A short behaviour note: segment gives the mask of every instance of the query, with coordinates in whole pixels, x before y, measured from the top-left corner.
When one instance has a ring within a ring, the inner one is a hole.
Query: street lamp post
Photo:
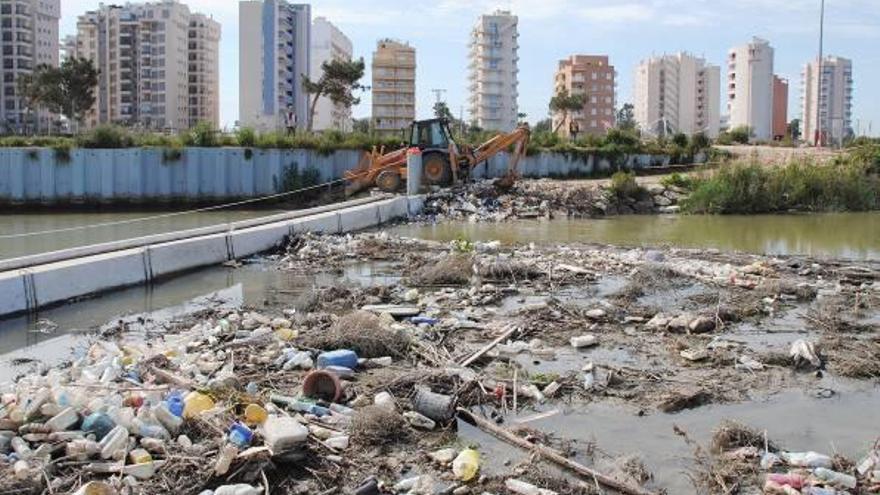
[[[819,50],[817,83],[816,116],[817,120],[816,131],[816,147],[822,147],[823,144],[822,139],[822,119],[821,115],[822,97],[823,82],[824,76],[823,70],[824,44],[824,28],[825,6],[825,0],[820,0],[820,23]]]

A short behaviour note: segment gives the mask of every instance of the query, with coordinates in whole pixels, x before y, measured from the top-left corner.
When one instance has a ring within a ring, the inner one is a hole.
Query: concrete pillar
[[[411,148],[407,153],[407,194],[411,196],[420,194],[422,179],[422,152],[417,148]]]

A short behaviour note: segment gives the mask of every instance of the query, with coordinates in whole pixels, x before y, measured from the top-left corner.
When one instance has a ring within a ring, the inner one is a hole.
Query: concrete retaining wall
[[[178,159],[168,159],[163,150],[138,148],[115,150],[76,149],[71,152],[69,161],[59,160],[53,149],[11,149],[0,149],[0,204],[95,204],[168,202],[172,201],[217,202],[275,194],[284,190],[285,179],[292,171],[317,170],[322,183],[342,178],[345,172],[356,167],[363,154],[358,151],[342,150],[326,155],[310,150],[252,150],[250,159],[246,158],[246,150],[241,148],[187,148]],[[520,165],[521,174],[529,178],[583,176],[610,170],[613,166],[609,160],[593,156],[583,157],[572,154],[543,152],[525,158]],[[508,154],[504,153],[476,168],[476,177],[500,177],[506,173],[509,159]],[[670,159],[665,156],[635,155],[627,158],[626,167],[634,169],[669,165]]]
[[[340,204],[337,210],[283,220],[273,223],[218,234],[200,235],[190,238],[34,266],[30,268],[0,272],[0,316],[15,314],[123,287],[148,283],[158,278],[267,251],[282,244],[285,238],[291,234],[308,232],[323,233],[349,232],[368,228],[419,212],[424,202],[423,198],[399,196],[366,203],[362,200]]]

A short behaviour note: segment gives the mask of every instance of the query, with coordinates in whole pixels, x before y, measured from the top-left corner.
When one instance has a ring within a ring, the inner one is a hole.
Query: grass
[[[791,211],[864,211],[880,209],[880,178],[878,174],[878,156],[876,149],[870,152],[862,150],[841,156],[826,165],[800,159],[780,167],[769,167],[747,161],[724,165],[709,175],[695,177],[690,188],[694,191],[682,204],[684,211],[692,213],[735,214],[749,214]]]

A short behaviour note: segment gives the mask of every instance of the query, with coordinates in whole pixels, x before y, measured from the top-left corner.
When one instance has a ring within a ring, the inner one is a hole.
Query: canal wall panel
[[[218,234],[200,235],[185,239],[37,265],[30,268],[0,272],[0,316],[6,316],[54,305],[120,288],[150,283],[155,280],[202,267],[214,265],[268,251],[281,245],[287,236],[306,232],[325,233],[345,233],[369,228],[420,212],[424,201],[421,197],[398,196],[366,203],[361,200],[341,204],[337,210],[283,220],[265,225],[255,226]]]
[[[272,150],[233,148],[186,148],[177,153],[162,149],[144,148],[118,149],[74,149],[65,157],[51,149],[0,148],[0,204],[110,204],[179,202],[210,203],[260,197],[279,193],[291,188],[293,174],[314,171],[321,184],[343,178],[345,172],[358,166],[363,154],[355,150],[340,150],[330,153],[307,150]],[[519,166],[520,173],[527,178],[560,177],[582,177],[610,172],[619,168],[634,169],[670,165],[668,156],[634,155],[615,161],[600,156],[569,153],[541,152],[523,158]],[[507,173],[510,155],[502,153],[474,169],[475,176],[481,178],[497,178]]]

